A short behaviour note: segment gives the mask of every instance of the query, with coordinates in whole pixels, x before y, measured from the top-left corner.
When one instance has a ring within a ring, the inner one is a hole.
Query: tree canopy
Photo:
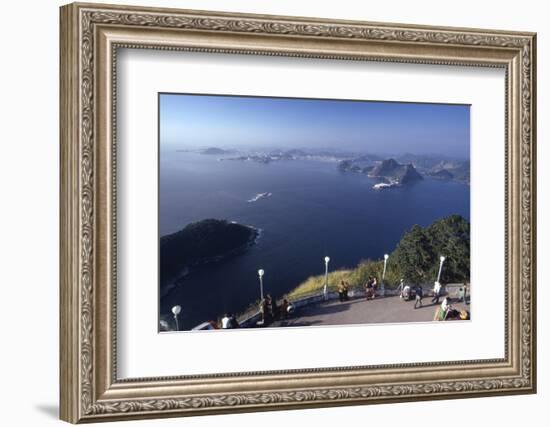
[[[441,219],[424,228],[417,225],[413,226],[403,237],[392,254],[390,259],[401,276],[407,281],[415,283],[422,283],[435,281],[438,273],[440,256],[446,256],[441,277],[443,283],[468,281],[470,277],[470,223],[459,215],[453,215]]]

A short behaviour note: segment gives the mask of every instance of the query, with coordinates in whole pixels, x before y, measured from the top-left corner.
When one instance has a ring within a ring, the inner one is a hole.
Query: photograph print
[[[159,332],[232,330],[246,328],[267,328],[417,322],[465,321],[470,319],[470,105],[451,104],[170,93],[158,93],[159,140]]]

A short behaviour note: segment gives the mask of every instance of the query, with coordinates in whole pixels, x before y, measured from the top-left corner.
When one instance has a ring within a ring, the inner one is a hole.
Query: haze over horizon
[[[292,149],[348,151],[381,155],[413,154],[420,155],[435,155],[465,159],[470,157],[470,105],[412,103],[398,102],[334,100],[178,94],[159,94],[160,145],[162,149],[181,149],[213,146],[224,149]]]

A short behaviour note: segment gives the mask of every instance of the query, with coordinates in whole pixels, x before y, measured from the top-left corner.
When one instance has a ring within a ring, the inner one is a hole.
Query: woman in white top
[[[435,304],[439,304],[439,301],[441,289],[441,285],[437,280],[434,284],[434,286],[433,291],[434,295],[431,302]]]
[[[230,320],[231,320],[229,313],[226,313],[224,317],[223,317],[221,321],[221,325],[222,329],[227,329],[231,328]]]
[[[402,294],[402,298],[404,298],[406,300],[410,300],[411,296],[411,288],[409,284],[406,284],[403,289]]]
[[[400,279],[400,283],[398,287],[397,286],[397,291],[401,299],[402,297],[403,299],[404,283],[404,278]]]

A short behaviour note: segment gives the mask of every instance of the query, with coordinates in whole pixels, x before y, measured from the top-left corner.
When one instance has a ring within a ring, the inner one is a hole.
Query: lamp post
[[[385,292],[385,277],[387,262],[389,255],[388,254],[384,254],[384,265],[382,279],[381,288],[383,296]]]
[[[171,310],[174,316],[175,321],[176,325],[176,330],[179,331],[179,327],[178,316],[180,314],[181,310],[181,306],[179,305],[174,305]]]
[[[325,301],[326,300],[328,299],[328,264],[330,260],[331,259],[327,256],[326,255],[324,259],[325,263],[325,281],[323,293]]]
[[[440,282],[440,278],[442,270],[442,267],[445,260],[445,258],[444,256],[440,256],[440,262],[438,274],[437,278],[437,282]]]
[[[263,280],[264,270],[259,268],[258,273],[260,285],[260,299],[262,302],[264,298],[263,293]]]

